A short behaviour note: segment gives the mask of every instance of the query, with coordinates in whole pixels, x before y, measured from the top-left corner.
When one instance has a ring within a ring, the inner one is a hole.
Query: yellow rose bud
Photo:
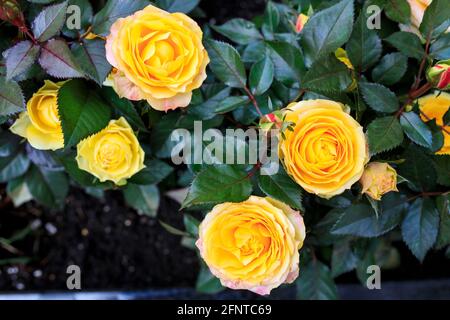
[[[305,236],[305,227],[300,213],[291,209],[289,206],[270,198],[252,196],[242,203],[225,203],[217,205],[206,216],[199,228],[199,239],[196,243],[201,255],[213,274],[221,280],[222,285],[234,289],[246,289],[262,295],[269,294],[271,290],[284,283],[291,283],[297,278],[299,271],[299,254],[298,250],[302,247]]]
[[[118,70],[112,75],[116,78],[113,86],[120,96],[133,100],[139,100],[146,99],[154,109],[166,111],[180,107],[186,107],[190,102],[193,90],[199,88],[206,77],[206,67],[209,62],[209,57],[202,43],[202,32],[197,23],[183,13],[169,13],[150,5],[145,8],[125,18],[118,19],[112,26],[106,41],[106,57],[110,64]]]
[[[138,141],[132,129],[124,117],[117,120],[111,120],[108,126],[101,131],[81,141],[77,146],[77,156],[76,158],[79,168],[88,172],[95,176],[102,182],[109,180],[120,186],[126,184],[126,180],[131,177],[145,167],[144,162],[145,154]]]
[[[444,60],[437,63],[432,67],[428,69],[427,74],[427,80],[438,89],[443,90],[450,90],[450,59],[448,60]]]
[[[287,173],[301,186],[308,192],[313,193],[324,198],[330,198],[343,192],[359,180],[369,159],[367,144],[363,129],[350,115],[343,111],[344,105],[333,101],[320,99],[301,101],[287,109],[285,121],[293,122],[293,131],[288,130],[284,131],[285,139],[280,136],[278,151],[279,157]]]
[[[444,125],[443,117],[450,107],[450,94],[445,92],[438,92],[422,97],[417,100],[421,114],[422,121],[429,121],[435,119],[438,126],[442,127],[442,132],[444,136],[444,143],[442,147],[436,154],[445,154],[450,155],[450,126],[448,123]]]
[[[298,15],[296,23],[296,32],[299,33],[302,31],[305,25],[309,19],[309,17],[308,16],[304,14],[299,14],[301,15]]]
[[[391,191],[398,191],[397,186],[397,172],[390,165],[386,163],[376,162],[370,162],[366,167],[362,176],[360,180],[362,187],[362,193],[366,194],[375,200],[380,200],[383,195]]]
[[[40,150],[56,150],[64,147],[64,139],[58,112],[57,97],[58,91],[64,82],[55,83],[49,80],[45,80],[45,84],[35,93],[27,103],[27,111],[21,113],[19,117],[11,127],[10,130],[14,133],[27,139],[31,146]]]

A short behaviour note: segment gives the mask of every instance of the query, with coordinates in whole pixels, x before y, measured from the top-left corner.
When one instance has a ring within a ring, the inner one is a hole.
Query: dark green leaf
[[[219,279],[217,278],[211,273],[206,265],[202,264],[197,280],[196,285],[196,291],[200,292],[201,293],[213,294],[221,291],[225,289],[223,288],[221,284]]]
[[[450,155],[439,155],[434,157],[434,162],[437,174],[437,182],[442,185],[449,187],[450,187]]]
[[[248,96],[230,96],[224,99],[225,100],[220,101],[216,108],[215,112],[218,113],[226,113],[232,111],[241,106],[245,104],[249,103],[250,100],[249,100]]]
[[[407,56],[421,60],[425,53],[421,41],[418,36],[412,33],[408,32],[396,32],[384,40],[396,48],[401,52]]]
[[[212,26],[213,29],[238,44],[246,45],[254,41],[262,39],[262,36],[255,25],[255,24],[247,20],[240,18],[236,18],[228,21],[220,26]]]
[[[402,235],[403,239],[415,256],[422,262],[428,250],[433,246],[436,241],[439,228],[439,214],[433,201],[429,198],[418,198],[413,202],[408,211],[402,224]]]
[[[155,159],[146,161],[145,162],[146,167],[129,179],[130,183],[144,185],[156,184],[160,182],[170,174],[174,170],[171,166],[160,160]]]
[[[0,77],[0,116],[8,116],[15,113],[25,110],[25,101],[20,86],[14,81],[7,81],[4,77]]]
[[[450,244],[450,194],[446,194],[448,195],[443,195],[436,198],[436,206],[439,213],[440,221],[439,225],[439,229],[436,244],[436,249],[440,249]]]
[[[0,183],[8,182],[10,180],[22,175],[27,171],[30,164],[30,161],[27,156],[20,152],[13,156],[2,158],[0,158]]]
[[[299,277],[296,282],[297,290],[297,298],[303,300],[333,300],[338,298],[337,288],[328,266],[316,259],[310,261],[307,265],[303,267]]]
[[[432,133],[428,126],[424,123],[416,113],[412,112],[403,112],[400,118],[400,123],[405,133],[411,140],[419,145],[423,146],[427,148],[432,148]]]
[[[437,178],[436,173],[432,164],[432,160],[424,153],[423,149],[418,148],[413,145],[407,149],[403,157],[407,160],[399,166],[399,172],[401,176],[407,179],[408,186],[413,190],[419,192],[430,191],[435,187]]]
[[[409,3],[405,0],[388,0],[384,8],[386,15],[392,20],[401,23],[405,24],[409,24],[410,23],[410,19],[411,11]]]
[[[201,0],[156,0],[156,3],[158,7],[169,12],[177,12],[188,13],[192,11],[198,4]]]
[[[430,5],[426,8],[420,27],[420,31],[425,38],[429,37],[434,38],[440,34],[446,31],[450,26],[450,8],[448,0],[433,0]]]
[[[198,120],[208,120],[213,118],[217,115],[216,112],[216,108],[218,108],[220,104],[230,97],[230,87],[224,87],[224,88],[205,101],[197,105],[191,105],[188,109],[188,114],[195,116]]]
[[[3,55],[5,57],[6,61],[7,79],[11,79],[23,73],[28,70],[35,61],[38,55],[39,51],[39,46],[34,44],[30,40],[26,40],[18,43],[14,46],[4,52]]]
[[[89,89],[88,85],[81,80],[71,80],[63,85],[59,91],[58,96],[58,110],[63,130],[65,146],[67,148],[75,145],[80,141],[88,136],[101,130],[106,127],[110,119],[111,110],[105,102],[101,99],[97,93]]]
[[[249,78],[249,83],[251,91],[255,95],[260,95],[267,91],[270,87],[273,81],[274,73],[274,66],[269,56],[267,55],[261,60],[255,63],[252,67],[250,71]]]
[[[72,47],[72,51],[74,55],[76,61],[80,67],[88,77],[96,82],[101,86],[109,73],[110,73],[112,67],[111,66],[106,59],[105,46],[105,41],[101,39],[94,39],[90,40],[85,40],[80,43],[75,43]]]
[[[331,268],[332,276],[337,277],[342,274],[346,273],[352,270],[356,267],[358,261],[358,257],[354,254],[350,245],[349,241],[345,240],[334,244],[333,249],[331,260]]]
[[[57,78],[79,78],[84,77],[70,50],[65,41],[60,39],[52,39],[45,43],[42,47],[41,54],[39,58],[39,62],[40,64],[48,74]]]
[[[317,90],[322,92],[335,91],[343,91],[347,89],[352,82],[351,72],[344,63],[340,62],[333,54],[314,62],[310,69],[303,78],[303,87],[312,90]]]
[[[381,83],[385,85],[392,85],[398,82],[402,78],[405,73],[407,69],[407,64],[408,60],[407,57],[400,53],[392,53],[386,55],[382,58],[380,62],[372,71],[372,79],[376,82]]]
[[[398,110],[399,104],[397,98],[393,92],[387,88],[379,84],[362,82],[360,83],[360,87],[363,97],[365,101],[373,110],[386,113],[390,113],[394,112]]]
[[[450,59],[450,33],[446,33],[441,36],[434,42],[432,44],[430,48],[430,53],[435,59],[440,60],[445,60]]]
[[[63,172],[44,170],[32,165],[26,176],[26,182],[29,190],[35,200],[44,205],[50,207],[60,204],[64,201],[69,189],[69,185],[67,177]]]
[[[64,0],[64,2],[47,7],[40,12],[34,20],[32,26],[34,35],[38,41],[43,42],[49,39],[58,34],[62,27],[65,21],[66,13],[68,2]]]
[[[287,85],[292,85],[293,83],[300,82],[303,74],[305,73],[306,69],[304,64],[302,52],[296,47],[286,42],[270,41],[265,43],[268,45],[270,57],[272,60],[274,67],[274,75],[276,79],[282,82]]]
[[[187,196],[182,205],[183,208],[194,205],[211,204],[226,202],[238,202],[246,200],[250,195],[252,191],[252,186],[246,172],[238,167],[227,165],[217,165],[213,166],[209,166],[198,174],[194,179]]]
[[[353,15],[354,9],[353,0],[342,0],[336,4],[313,14],[310,18],[302,31],[301,43],[305,54],[305,60],[308,66],[310,66],[314,60],[323,55],[333,52],[347,42],[351,35],[353,24]]]
[[[185,213],[184,215],[183,213],[183,219],[186,231],[191,235],[195,237],[198,237],[198,230],[200,222],[201,221],[199,221],[191,215]]]
[[[231,87],[244,88],[246,84],[246,74],[245,69],[238,52],[230,45],[223,42],[212,40],[207,40],[205,44],[209,54],[211,61],[209,65],[211,69],[218,78],[227,85]]]
[[[381,152],[390,150],[398,146],[402,143],[404,138],[402,128],[399,122],[395,116],[387,116],[389,117],[378,118],[371,122],[368,127],[367,133],[369,144],[370,153],[373,155]]]
[[[278,172],[276,174],[268,175],[260,175],[258,185],[261,190],[268,196],[276,199],[294,208],[299,209],[303,211],[302,199],[302,195],[303,191],[286,173],[283,168],[279,168]]]
[[[127,203],[129,205],[139,212],[139,214],[144,214],[152,217],[156,216],[159,205],[159,193],[158,188],[154,185],[137,185],[129,182],[123,190],[124,196]]]

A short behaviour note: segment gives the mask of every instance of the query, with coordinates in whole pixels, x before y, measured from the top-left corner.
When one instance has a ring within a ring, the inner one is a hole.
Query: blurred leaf
[[[61,205],[65,199],[69,190],[69,182],[65,173],[56,171],[45,170],[33,165],[27,173],[26,178],[26,183],[30,192],[35,200],[41,204],[50,207],[54,207],[57,205]]]
[[[331,272],[333,277],[337,277],[354,269],[355,269],[358,261],[358,257],[353,253],[352,249],[348,240],[344,240],[334,244],[333,249],[331,261]]]
[[[4,183],[10,180],[22,175],[27,171],[30,164],[29,158],[21,152],[20,152],[15,155],[8,157],[0,158],[0,183]]]
[[[189,234],[195,237],[198,237],[198,230],[200,223],[200,221],[199,221],[191,215],[185,213],[184,215],[183,213],[183,219],[186,230]]]
[[[214,294],[224,290],[224,288],[221,284],[219,279],[214,276],[209,270],[207,266],[202,263],[201,266],[200,272],[199,272],[196,284],[196,290],[200,293]]]
[[[369,145],[370,153],[373,155],[382,152],[390,150],[398,146],[402,143],[404,138],[402,128],[399,122],[395,116],[387,116],[389,117],[378,118],[370,123],[367,129],[367,133]]]
[[[313,258],[307,265],[303,267],[299,277],[296,282],[297,290],[297,298],[303,300],[334,300],[338,298],[337,288],[335,284],[328,266]]]
[[[250,102],[248,96],[230,96],[219,102],[215,110],[216,113],[226,113],[232,111],[241,106]]]
[[[147,215],[154,218],[157,214],[160,199],[159,198],[159,192],[158,188],[154,185],[137,185],[129,182],[123,190],[124,196],[126,203],[136,210],[137,210],[139,214],[143,214]]]
[[[398,82],[404,75],[407,69],[408,63],[407,65],[408,60],[407,57],[400,53],[393,53],[385,55],[380,62],[372,71],[372,77],[373,81],[387,85],[392,85]]]
[[[6,62],[7,78],[8,80],[20,75],[29,69],[35,61],[38,55],[39,51],[39,46],[34,44],[30,40],[26,40],[18,43],[4,52],[3,53],[4,58],[5,56]]]
[[[379,84],[362,82],[360,83],[360,87],[363,97],[365,101],[373,110],[386,113],[390,113],[394,112],[398,110],[399,104],[396,95],[391,91],[387,88]]]
[[[246,171],[237,166],[225,165],[216,165],[214,166],[208,166],[195,177],[190,188],[187,196],[182,205],[182,208],[188,207],[193,205],[208,204],[227,202],[238,202],[246,200],[250,195],[252,191],[252,186],[249,179],[248,179]]]
[[[407,160],[403,163],[399,165],[399,172],[403,177],[407,179],[408,186],[413,190],[419,192],[430,191],[435,187],[437,178],[435,170],[432,164],[432,160],[423,152],[423,150],[413,146],[410,146],[406,151],[403,156]]]
[[[423,146],[427,148],[431,149],[433,141],[432,138],[432,133],[428,126],[424,123],[416,113],[412,112],[403,112],[400,117],[400,123],[405,133],[411,140],[419,145]]]
[[[439,229],[436,244],[436,248],[441,249],[446,246],[450,244],[450,194],[446,194],[448,195],[443,195],[436,198],[436,206],[439,213],[440,221],[439,225]]]
[[[52,39],[45,43],[42,47],[41,54],[39,58],[39,62],[43,69],[50,75],[57,78],[79,78],[84,77],[78,65],[75,61],[75,59],[65,41],[60,39]]]
[[[87,84],[81,80],[72,80],[63,84],[58,93],[58,109],[64,136],[65,147],[68,148],[77,144],[78,142],[92,134],[98,132],[107,126],[110,119],[111,110],[99,96],[96,92],[90,90]]]
[[[236,18],[228,21],[220,26],[211,25],[214,30],[228,38],[234,42],[239,44],[246,45],[252,42],[262,39],[262,36],[255,25],[255,24],[247,20],[240,18]]]
[[[245,68],[241,60],[239,53],[230,45],[226,43],[214,40],[207,40],[205,44],[211,60],[209,66],[216,76],[220,80],[230,87],[243,88],[246,86],[246,75]]]
[[[435,58],[437,60],[445,60],[450,59],[450,33],[446,33],[441,36],[434,42],[431,44],[430,51],[431,56]]]
[[[48,40],[59,33],[65,21],[66,14],[68,2],[64,0],[64,2],[47,7],[42,10],[37,16],[34,20],[32,26],[33,32],[38,41],[43,42]]]
[[[413,202],[408,211],[402,224],[402,235],[403,239],[414,255],[415,255],[422,263],[428,250],[435,244],[439,228],[439,214],[433,201],[429,198],[418,198]]]
[[[302,31],[301,43],[304,50],[306,65],[310,66],[314,60],[326,54],[333,52],[347,42],[351,35],[353,24],[353,13],[354,11],[353,0],[342,0],[336,4],[313,14],[308,21]]]
[[[436,169],[437,175],[437,182],[442,185],[445,186],[450,187],[450,155],[438,155],[434,157],[434,164]]]

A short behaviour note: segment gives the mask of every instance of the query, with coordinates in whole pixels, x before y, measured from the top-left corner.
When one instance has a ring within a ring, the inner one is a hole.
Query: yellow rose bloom
[[[122,116],[119,120],[111,120],[108,126],[101,131],[81,141],[77,146],[77,156],[76,158],[79,168],[88,172],[95,176],[102,182],[109,180],[120,186],[126,184],[126,180],[145,167],[143,163],[145,154],[138,141],[131,127]]]
[[[151,5],[125,18],[118,19],[112,26],[106,41],[106,57],[110,64],[118,70],[111,74],[113,87],[121,97],[125,97],[131,100],[139,100],[146,99],[154,109],[166,111],[180,107],[186,107],[190,102],[193,90],[200,87],[206,76],[206,67],[209,62],[209,57],[202,43],[202,32],[197,23],[183,13],[169,13]]]
[[[362,187],[362,193],[365,193],[373,199],[376,200],[380,200],[383,195],[391,191],[398,191],[397,186],[397,174],[396,170],[387,163],[375,162],[370,162],[366,167],[362,176],[360,180]]]
[[[444,143],[442,147],[436,154],[445,154],[450,155],[450,125],[444,125],[443,120],[445,113],[449,110],[450,106],[450,94],[443,92],[435,92],[435,93],[422,97],[418,99],[418,103],[421,113],[421,118],[424,122],[434,119],[436,120],[436,124],[444,129],[442,132],[444,136]]]
[[[16,121],[10,128],[12,132],[27,139],[31,146],[40,150],[56,150],[64,147],[64,139],[58,112],[57,97],[58,91],[64,82],[55,83],[49,80],[45,80],[44,86],[39,89],[30,99],[27,103],[27,111],[21,113]]]
[[[367,144],[363,129],[350,115],[343,111],[344,105],[333,101],[317,99],[319,100],[309,100],[293,103],[285,109],[286,121],[294,123],[292,130],[284,130],[285,138],[279,137],[278,155],[288,174],[302,187],[308,192],[324,198],[330,198],[343,192],[359,180],[369,159]]]
[[[214,275],[218,277],[223,285],[232,289],[246,289],[262,295],[269,294],[271,290],[284,283],[291,283],[297,278],[299,271],[299,254],[298,250],[302,247],[305,236],[305,227],[301,215],[286,205],[268,197],[267,198],[252,196],[248,199],[240,203],[225,203],[217,205],[206,216],[199,228],[199,238],[196,244],[202,257]]]

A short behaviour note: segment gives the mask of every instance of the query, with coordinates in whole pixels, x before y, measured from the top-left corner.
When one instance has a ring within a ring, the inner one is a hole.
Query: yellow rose
[[[102,182],[109,180],[114,182],[117,186],[126,184],[126,180],[145,167],[143,163],[145,155],[131,127],[122,116],[119,120],[111,120],[108,126],[101,131],[81,141],[77,147],[77,156],[76,158],[79,168],[88,172],[95,176]]]
[[[118,70],[111,75],[113,86],[118,94],[131,100],[137,100],[146,99],[154,109],[166,111],[180,107],[186,107],[190,102],[193,90],[200,87],[206,76],[206,67],[209,62],[209,57],[202,43],[202,32],[197,23],[183,13],[169,13],[150,5],[126,18],[119,18],[112,26],[106,41],[106,56],[111,65]]]
[[[437,125],[443,128],[442,132],[444,136],[444,143],[442,147],[436,154],[445,154],[450,155],[450,125],[444,125],[443,120],[445,113],[449,110],[450,104],[450,94],[443,92],[436,92],[433,94],[428,95],[418,99],[418,103],[421,113],[421,117],[423,121],[427,121],[435,119]]]
[[[246,289],[262,295],[269,294],[272,289],[277,287],[283,283],[291,283],[297,278],[299,271],[299,254],[298,250],[302,247],[305,236],[305,227],[301,215],[283,203],[267,197],[252,196],[242,203],[225,203],[217,205],[206,216],[199,228],[199,239],[196,243],[201,255],[213,274],[221,280],[222,285],[234,289]]]
[[[366,140],[362,127],[348,114],[343,111],[344,106],[336,102],[318,99],[303,101],[289,105],[285,110],[286,117],[285,121],[295,123],[292,127],[293,131],[284,130],[285,139],[280,137],[278,151],[279,157],[288,174],[301,186],[308,192],[316,194],[321,197],[328,198],[337,195],[350,188],[361,176],[369,158]]]
[[[10,130],[14,133],[27,139],[31,146],[40,150],[56,150],[64,147],[64,139],[58,112],[57,97],[59,88],[65,83],[63,82],[55,83],[49,80],[45,80],[45,84],[35,93],[27,103],[27,111],[21,113],[19,117],[11,127]]]
[[[383,195],[391,191],[398,191],[397,186],[397,172],[390,165],[386,163],[376,162],[370,162],[366,167],[362,176],[360,180],[362,187],[362,193],[365,193],[373,199],[376,200],[380,200]]]

